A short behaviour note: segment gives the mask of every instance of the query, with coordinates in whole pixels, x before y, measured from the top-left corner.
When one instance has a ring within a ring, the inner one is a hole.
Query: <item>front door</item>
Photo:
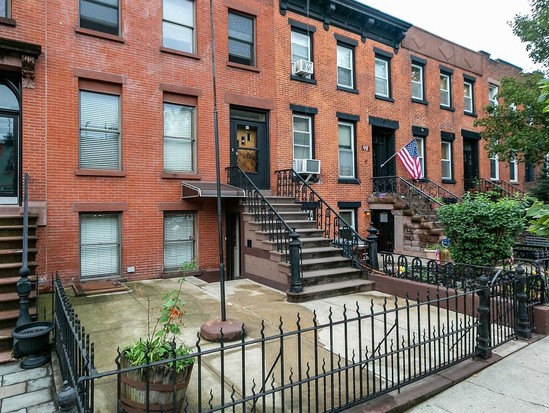
[[[4,81],[0,77],[0,204],[16,204],[18,200],[19,150],[19,121],[20,117],[19,104],[19,99],[17,99],[17,85],[8,81]]]
[[[478,142],[475,140],[464,139],[463,148],[464,174],[464,187],[465,191],[475,188],[475,181],[478,177],[479,168],[478,163]]]
[[[394,158],[395,147],[394,130],[374,126],[372,130],[373,138],[372,140],[373,144],[372,150],[373,162],[374,192],[383,193],[389,193],[394,192],[394,179],[381,179],[384,177],[395,176],[396,172],[395,157]]]
[[[372,210],[371,220],[373,225],[378,231],[378,251],[383,252],[392,252],[394,249],[394,218],[390,210]]]
[[[266,124],[245,120],[235,119],[231,119],[231,166],[238,166],[252,181],[259,189],[269,189],[270,185],[269,176],[269,163]]]

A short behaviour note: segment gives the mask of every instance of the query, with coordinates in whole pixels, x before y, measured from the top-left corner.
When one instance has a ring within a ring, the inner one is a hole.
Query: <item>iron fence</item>
[[[58,275],[56,273],[54,284],[53,298],[54,312],[53,316],[55,332],[55,347],[63,380],[70,386],[77,389],[75,402],[79,412],[92,412],[94,404],[94,381],[90,380],[82,382],[78,381],[83,377],[87,377],[97,372],[94,366],[94,344],[86,332],[72,306]]]

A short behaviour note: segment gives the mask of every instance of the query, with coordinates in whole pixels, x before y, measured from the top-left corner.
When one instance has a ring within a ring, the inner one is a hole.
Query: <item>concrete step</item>
[[[12,277],[18,275],[20,270],[22,266],[22,262],[9,262],[7,263],[0,263],[0,278],[8,277]],[[27,264],[31,274],[33,275],[36,268],[38,264],[34,261],[29,261]]]
[[[338,256],[328,257],[324,258],[304,259],[302,261],[302,268],[303,272],[308,271],[322,270],[325,269],[342,267],[351,266],[351,259],[340,255]]]
[[[362,275],[362,271],[351,266],[347,266],[345,267],[333,268],[320,270],[308,271],[304,271],[303,276],[303,284],[306,286],[331,283],[341,281],[355,279],[361,279]]]
[[[373,281],[365,280],[347,280],[325,284],[321,284],[305,287],[301,293],[292,293],[288,291],[286,292],[288,301],[290,302],[297,303],[343,295],[368,291],[372,290],[375,284]]]
[[[19,276],[12,276],[10,277],[1,277],[0,280],[0,293],[8,293],[16,291],[16,285],[20,278]],[[36,277],[34,276],[30,276],[29,279],[32,283],[36,282]]]
[[[17,225],[23,225],[23,215],[17,215],[3,214],[1,215],[0,216],[0,226]],[[29,225],[35,225],[38,219],[38,215],[33,215],[29,214],[28,219]]]
[[[325,246],[327,247],[322,247],[302,248],[302,260],[307,260],[317,258],[323,258],[335,256],[341,256],[341,249],[330,246]]]
[[[0,237],[0,250],[9,249],[15,249],[22,248],[23,236],[19,236]],[[29,235],[28,240],[28,248],[36,248],[36,244],[39,237]]]
[[[0,329],[10,328],[14,328],[16,324],[19,314],[19,309],[10,309],[12,310],[0,311]],[[29,311],[31,318],[36,317],[37,313],[36,305],[29,305]]]
[[[0,250],[0,263],[21,262],[22,258],[22,249],[10,249]],[[28,260],[33,262],[38,251],[38,249],[36,248],[28,248]]]

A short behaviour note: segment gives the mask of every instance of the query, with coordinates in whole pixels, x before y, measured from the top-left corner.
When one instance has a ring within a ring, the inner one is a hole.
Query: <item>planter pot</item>
[[[49,356],[45,354],[49,348],[49,335],[53,328],[53,324],[50,322],[31,322],[31,323],[16,327],[12,333],[13,337],[18,340],[18,346],[20,351],[27,356],[20,365],[22,369],[30,369],[42,366],[49,361]]]
[[[174,410],[173,402],[174,378],[174,371],[160,366],[151,367],[149,370],[149,407],[147,411],[146,403],[146,390],[145,369],[141,369],[128,372],[121,373],[120,400],[122,411],[127,413],[148,412],[162,412],[181,411],[183,404],[186,392],[190,379],[193,365],[189,365],[182,371],[176,374],[175,381],[175,386],[176,394],[175,401],[176,405]],[[129,362],[122,354],[121,359],[121,368],[130,367]]]
[[[424,251],[425,257],[426,259],[431,260],[436,260],[437,258],[436,250],[431,250],[425,249]]]

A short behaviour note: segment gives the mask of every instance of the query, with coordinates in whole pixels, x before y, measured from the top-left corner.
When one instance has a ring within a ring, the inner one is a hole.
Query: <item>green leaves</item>
[[[512,249],[516,236],[523,230],[525,223],[525,205],[523,201],[511,198],[502,198],[495,202],[491,201],[489,197],[483,194],[472,196],[466,193],[462,203],[441,206],[438,210],[438,217],[443,225],[445,234],[452,240],[449,249],[455,262],[477,265],[491,265],[511,257]]]
[[[527,211],[527,216],[530,220],[530,225],[528,230],[533,233],[540,236],[545,236],[549,235],[549,204],[544,204],[541,202],[535,202]]]

